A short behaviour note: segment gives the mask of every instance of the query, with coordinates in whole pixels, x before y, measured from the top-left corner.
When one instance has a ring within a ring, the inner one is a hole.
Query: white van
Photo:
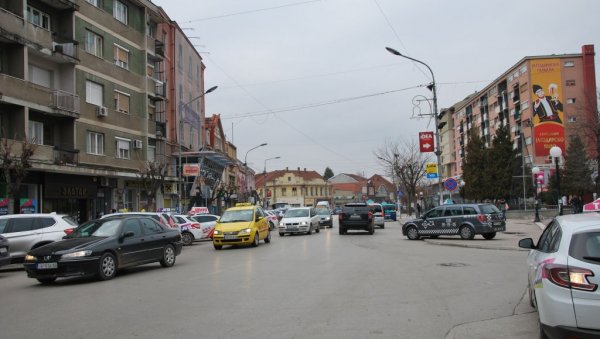
[[[317,204],[315,208],[326,208],[330,210],[331,210],[329,203],[330,202],[324,201],[321,201],[317,202]]]

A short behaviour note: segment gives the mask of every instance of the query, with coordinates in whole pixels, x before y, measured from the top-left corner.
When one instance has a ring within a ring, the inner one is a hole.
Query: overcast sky
[[[431,97],[431,93],[423,86],[432,81],[429,71],[424,67],[386,51],[386,45],[427,64],[433,69],[438,89],[438,108],[449,107],[474,92],[483,88],[525,56],[580,53],[583,44],[594,44],[596,52],[600,51],[599,0],[505,0],[501,1],[457,0],[154,0],[182,27],[205,61],[205,88],[217,85],[218,89],[206,96],[206,114],[221,114],[225,136],[237,146],[238,158],[243,161],[247,151],[265,141],[269,145],[250,151],[247,158],[250,167],[262,173],[267,158],[282,157],[267,161],[267,170],[306,168],[323,174],[327,166],[335,173],[363,173],[367,176],[386,173],[372,152],[389,141],[417,140],[419,131],[434,130],[429,118],[413,119],[413,97],[420,95]],[[422,113],[430,113],[424,101],[421,106]],[[600,68],[596,55],[596,75]]]

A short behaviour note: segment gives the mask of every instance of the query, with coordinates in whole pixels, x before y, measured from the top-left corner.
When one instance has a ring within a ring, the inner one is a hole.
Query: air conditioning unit
[[[134,148],[137,149],[141,149],[143,144],[142,145],[142,140],[136,140],[138,139],[134,140]]]
[[[108,111],[107,107],[99,106],[96,107],[96,112],[98,117],[104,117],[108,116]]]

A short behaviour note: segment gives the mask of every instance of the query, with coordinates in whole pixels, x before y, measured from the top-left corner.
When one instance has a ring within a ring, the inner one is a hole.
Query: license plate
[[[503,231],[505,230],[501,227],[494,227],[493,230],[496,231]]]
[[[359,215],[352,215],[351,214],[350,219],[361,219],[361,216]]]
[[[296,227],[288,227],[287,230],[292,231],[298,231],[298,228]]]
[[[493,226],[501,226],[502,224],[502,222],[493,222]]]
[[[224,235],[224,239],[227,240],[236,240],[238,239],[237,235]]]
[[[37,265],[37,269],[54,269],[58,267],[57,263],[56,262],[53,262],[49,263],[38,263]]]
[[[7,252],[6,248],[2,247],[1,249],[0,247],[0,253],[6,253]]]

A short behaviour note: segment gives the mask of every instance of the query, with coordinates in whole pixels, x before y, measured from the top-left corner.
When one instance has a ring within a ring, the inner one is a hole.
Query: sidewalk
[[[423,238],[425,242],[438,245],[487,249],[504,250],[519,250],[528,251],[528,250],[519,248],[518,243],[520,239],[531,237],[536,243],[545,227],[549,223],[550,219],[535,223],[531,220],[521,219],[516,218],[512,219],[508,218],[506,222],[506,232],[498,232],[495,238],[491,240],[486,240],[480,235],[476,235],[473,240],[464,240],[457,236],[440,236],[436,239],[425,237]],[[401,225],[406,221],[415,217],[404,216],[399,222]]]

